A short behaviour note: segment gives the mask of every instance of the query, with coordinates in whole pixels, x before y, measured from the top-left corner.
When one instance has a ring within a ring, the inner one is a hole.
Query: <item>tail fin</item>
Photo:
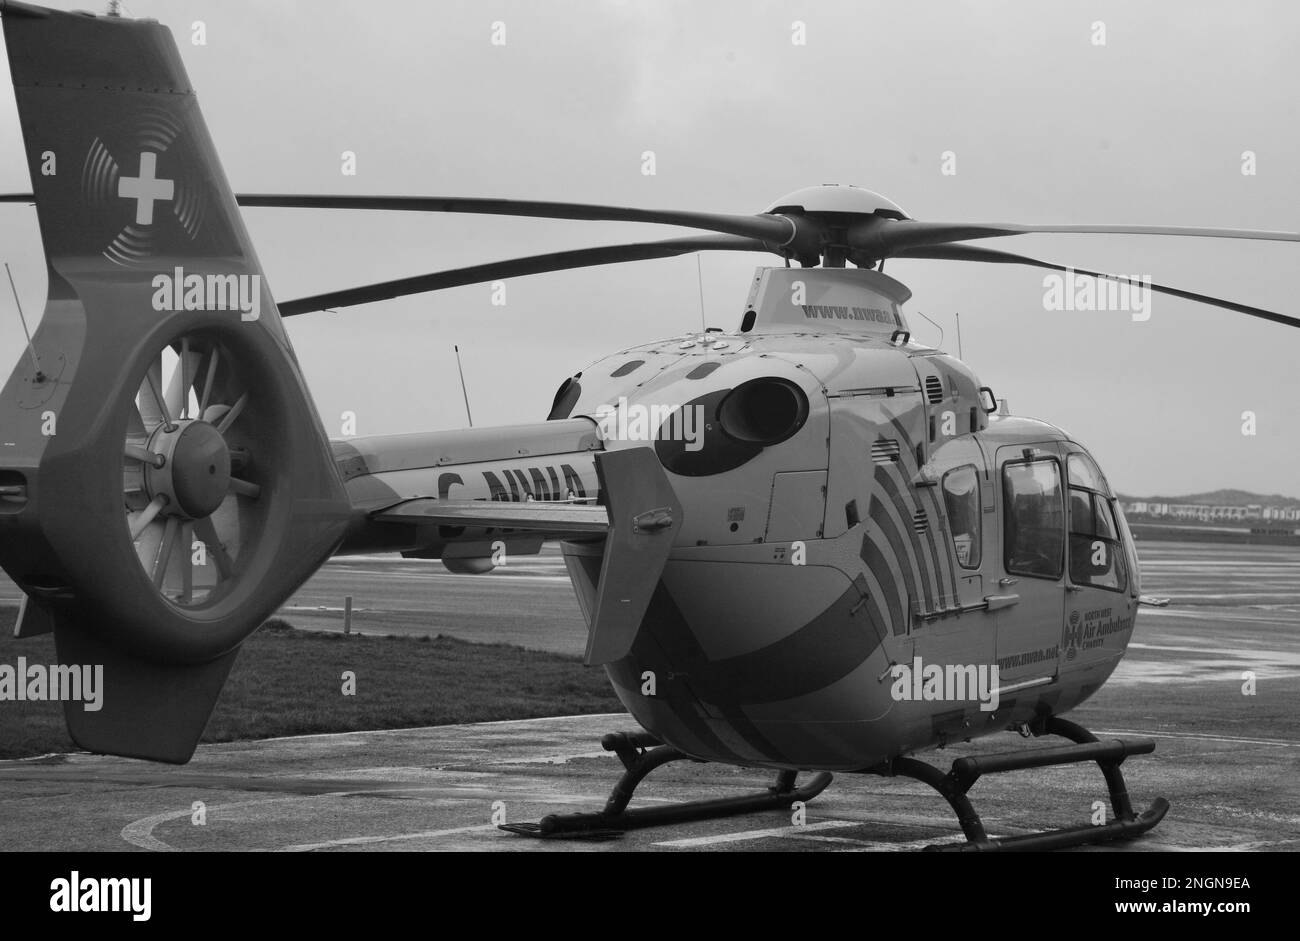
[[[189,760],[240,643],[305,580],[341,540],[350,510],[328,444],[169,31],[155,22],[66,13],[0,0],[0,11],[49,274],[48,303],[33,341],[38,363],[23,359],[0,394],[0,564],[28,595],[29,626],[52,623],[60,662],[104,666],[101,707],[68,701],[64,706],[73,740],[89,750],[171,761]]]

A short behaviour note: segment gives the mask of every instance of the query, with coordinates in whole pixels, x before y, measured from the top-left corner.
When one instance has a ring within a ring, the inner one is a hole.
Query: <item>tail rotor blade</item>
[[[165,423],[164,399],[161,393],[162,385],[162,370],[161,357],[149,366],[145,380],[141,384],[137,397],[137,406],[147,431],[151,432],[158,426]]]
[[[189,409],[189,397],[199,363],[202,358],[201,354],[189,350],[187,339],[186,344],[179,357],[169,381],[164,398],[167,413],[176,418],[185,417]]]

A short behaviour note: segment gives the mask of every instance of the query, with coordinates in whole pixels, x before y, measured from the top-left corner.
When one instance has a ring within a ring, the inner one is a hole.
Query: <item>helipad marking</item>
[[[125,841],[141,848],[157,852],[176,852],[180,849],[158,839],[151,834],[157,825],[177,819],[192,817],[193,808],[187,807],[182,809],[153,815],[135,821],[126,825],[119,834]],[[299,798],[301,795],[254,800],[208,806],[205,813],[214,813],[218,811],[239,807],[277,802]]]

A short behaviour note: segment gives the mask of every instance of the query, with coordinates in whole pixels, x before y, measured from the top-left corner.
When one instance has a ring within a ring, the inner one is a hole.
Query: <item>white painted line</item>
[[[379,836],[368,836],[345,838],[315,843],[291,845],[281,848],[279,852],[307,852],[335,847],[347,846],[370,845],[389,842],[420,839],[430,839],[480,831],[494,831],[498,828],[492,824],[485,824],[438,830]]]
[[[1209,741],[1233,744],[1245,744],[1284,747],[1300,747],[1300,741],[1257,739],[1233,736],[1210,735],[1191,733],[1167,732],[1158,732],[1146,730],[1117,729],[1113,730],[1094,730],[1094,735],[1135,735],[1182,740]]]
[[[515,575],[500,573],[466,574],[443,572],[437,573],[433,572],[415,575],[403,573],[380,572],[360,570],[354,573],[373,580],[405,580],[427,582],[431,579],[468,579],[489,585],[492,581],[507,580],[560,583],[569,581],[566,575]],[[308,587],[307,591],[320,590]]]
[[[960,845],[962,840],[952,840],[950,835],[941,835],[931,838],[898,843],[852,839],[848,838],[810,835],[803,838],[808,840],[849,844],[854,844],[854,849],[862,851],[896,851],[900,852],[920,850],[933,845],[954,842]]]
[[[1146,845],[1151,849],[1156,849],[1163,851],[1184,853],[1225,852],[1252,852],[1268,848],[1285,846],[1300,843],[1300,838],[1277,841],[1259,841],[1227,845],[1182,846],[1153,842]]]
[[[1259,597],[1300,598],[1300,593],[1295,588],[1294,584],[1288,583],[1281,590],[1261,588],[1261,590],[1244,592],[1207,592],[1185,591],[1165,586],[1164,590],[1173,596],[1175,602],[1179,599],[1234,599]]]
[[[585,720],[610,720],[624,723],[629,731],[637,731],[635,720],[626,713],[540,717],[521,719],[493,720],[468,724],[415,727],[398,729],[356,730],[343,732],[313,733],[220,743],[204,743],[199,746],[200,751],[236,746],[255,746],[265,743],[290,741],[302,739],[312,739],[366,735],[398,735],[431,731],[464,730],[481,727],[516,724],[531,724],[562,721]]]
[[[1297,622],[1295,618],[1281,618],[1250,615],[1235,609],[1228,608],[1207,610],[1203,608],[1197,610],[1169,607],[1171,608],[1143,608],[1140,615],[1144,619],[1153,616],[1174,617],[1246,624],[1281,624],[1294,627]]]
[[[772,837],[781,837],[795,835],[789,831],[799,831],[803,833],[822,830],[860,826],[858,821],[834,820],[797,826],[790,824],[782,827],[738,832],[701,837],[679,839],[654,843],[655,846],[685,848],[762,839]]]
[[[1144,570],[1148,568],[1163,567],[1181,569],[1201,568],[1215,570],[1227,568],[1244,568],[1252,571],[1272,567],[1295,567],[1300,566],[1300,562],[1280,559],[1252,561],[1185,561],[1174,559],[1144,561],[1140,562],[1140,569]]]
[[[579,759],[616,758],[615,752],[600,751],[598,752],[576,753],[571,755],[557,756],[553,755],[529,758],[504,758],[489,761],[485,763],[492,766],[503,766],[537,764],[561,765]]]

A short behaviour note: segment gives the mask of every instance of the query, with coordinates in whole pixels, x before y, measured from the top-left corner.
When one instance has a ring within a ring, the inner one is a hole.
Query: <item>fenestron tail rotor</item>
[[[123,507],[129,532],[142,568],[164,600],[183,608],[195,608],[212,603],[233,590],[243,556],[253,553],[256,539],[265,523],[261,484],[253,479],[257,446],[252,436],[243,432],[243,426],[266,418],[235,366],[236,354],[211,334],[196,331],[163,348],[147,368],[128,414],[123,455]],[[154,392],[163,373],[169,373],[166,393],[160,401]]]

